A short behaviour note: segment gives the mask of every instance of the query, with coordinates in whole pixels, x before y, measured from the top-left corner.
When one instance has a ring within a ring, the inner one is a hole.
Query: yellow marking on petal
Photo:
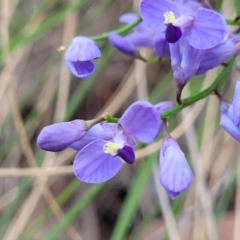
[[[166,12],[163,14],[165,19],[164,22],[164,24],[170,24],[170,23],[174,25],[175,23],[176,25],[177,21],[175,17],[175,14],[174,13],[170,11],[171,12]]]
[[[122,145],[117,143],[109,142],[107,143],[106,143],[103,150],[105,154],[106,153],[113,155],[111,156],[115,156],[117,155],[117,151],[122,148]]]

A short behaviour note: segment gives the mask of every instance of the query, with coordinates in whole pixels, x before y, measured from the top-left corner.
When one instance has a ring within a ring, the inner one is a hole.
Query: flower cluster
[[[173,73],[177,88],[177,102],[181,104],[181,91],[193,76],[203,74],[207,71],[222,64],[226,64],[227,60],[240,53],[240,36],[236,34],[227,32],[225,19],[218,12],[205,8],[198,0],[140,0],[139,11],[142,21],[139,21],[138,15],[133,13],[126,13],[119,17],[119,21],[130,26],[133,31],[126,35],[126,29],[111,32],[92,38],[80,36],[74,38],[64,54],[68,70],[78,78],[88,78],[95,70],[94,60],[101,57],[101,52],[94,40],[99,39],[109,41],[112,46],[127,56],[140,59],[146,62],[151,62],[151,59],[144,59],[140,54],[140,47],[150,48],[157,59],[170,58]],[[155,105],[145,101],[138,101],[129,106],[119,119],[107,115],[101,118],[88,121],[78,120],[67,122],[56,123],[46,127],[40,132],[37,141],[38,146],[47,151],[61,151],[69,147],[78,151],[73,164],[74,173],[79,180],[89,183],[98,183],[108,180],[117,174],[121,168],[123,163],[131,164],[135,162],[134,148],[137,140],[143,143],[153,142],[162,129],[164,134],[160,151],[160,182],[170,197],[174,199],[191,185],[194,177],[185,156],[178,144],[169,134],[166,125],[166,119],[162,119],[160,115],[171,109],[175,109],[172,101],[161,102]],[[240,78],[236,83],[233,102],[225,102],[215,87],[215,92],[220,100],[220,108],[221,116],[220,125],[232,136],[240,142]]]
[[[122,166],[123,162],[130,164],[135,163],[135,157],[133,148],[136,146],[136,139],[143,143],[148,143],[154,140],[162,128],[167,131],[163,121],[159,117],[161,113],[173,107],[173,102],[168,101],[153,105],[145,101],[138,101],[129,106],[120,119],[116,123],[106,122],[106,118],[97,119],[89,121],[80,120],[76,120],[69,122],[62,122],[53,124],[42,129],[38,137],[37,142],[38,146],[43,150],[56,152],[61,151],[69,147],[79,151],[75,158],[73,167],[76,177],[83,182],[92,183],[99,183],[108,180],[117,174]],[[185,157],[183,153],[180,149],[176,141],[168,135],[163,141],[160,156],[160,181],[165,188],[171,198],[175,198],[191,184],[193,177]]]

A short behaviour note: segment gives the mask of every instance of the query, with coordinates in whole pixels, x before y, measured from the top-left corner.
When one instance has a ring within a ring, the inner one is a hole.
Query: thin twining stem
[[[142,19],[140,18],[138,19],[132,23],[126,25],[116,30],[111,31],[113,32],[124,35],[125,34],[132,29],[142,21]],[[97,41],[102,41],[108,39],[108,34],[110,33],[103,33],[103,34],[96,36],[91,37],[92,40]]]

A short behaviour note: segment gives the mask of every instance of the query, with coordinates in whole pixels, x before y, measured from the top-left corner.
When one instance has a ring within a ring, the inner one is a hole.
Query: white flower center
[[[122,144],[111,142],[107,142],[104,146],[103,150],[105,154],[106,153],[113,155],[111,156],[116,156],[118,151],[118,150],[122,148]]]
[[[177,22],[176,17],[175,19],[175,15],[171,10],[170,12],[166,12],[163,14],[165,19],[164,22],[164,24],[171,24],[175,25]]]

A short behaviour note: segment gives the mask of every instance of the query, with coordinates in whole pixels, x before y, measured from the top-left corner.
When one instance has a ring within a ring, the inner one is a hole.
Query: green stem
[[[172,116],[176,114],[185,108],[202,99],[208,96],[209,95],[220,86],[225,79],[228,74],[229,74],[230,68],[234,60],[235,59],[231,59],[229,62],[229,65],[222,70],[222,71],[217,77],[211,86],[201,92],[195,96],[186,98],[182,100],[182,104],[180,105],[178,105],[167,111],[161,114],[161,118],[164,119],[170,118]]]
[[[229,72],[234,61],[234,59],[232,59],[228,62],[228,66],[224,68],[220,74],[217,77],[211,86],[210,86],[206,89],[202,91],[198,94],[194,96],[183,99],[181,105],[177,105],[171,109],[161,114],[161,118],[163,119],[167,119],[178,113],[182,110],[196,102],[210,95],[211,94],[222,85],[223,82],[229,73]],[[105,118],[106,122],[108,122],[117,123],[119,119],[111,116],[110,115],[106,115]]]
[[[118,29],[113,31],[114,32],[118,34],[123,34],[123,35],[125,34],[132,29],[142,21],[142,19],[140,18],[138,19],[132,23],[130,24],[128,24]],[[103,34],[96,36],[91,37],[91,39],[97,42],[98,41],[102,41],[107,39],[109,33],[103,33]]]
[[[104,116],[106,122],[113,123],[118,123],[119,119],[120,118],[116,118],[107,114],[107,115]]]
[[[232,19],[226,19],[226,23],[229,25],[238,26],[240,26],[240,21],[230,20]]]

